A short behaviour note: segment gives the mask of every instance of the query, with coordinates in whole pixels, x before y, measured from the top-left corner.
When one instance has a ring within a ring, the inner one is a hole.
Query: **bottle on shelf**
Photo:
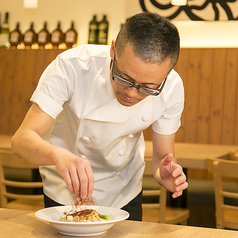
[[[3,23],[1,27],[1,37],[0,48],[6,49],[10,47],[9,36],[9,14],[7,11],[5,14],[5,18]]]
[[[34,26],[34,22],[31,22],[30,24],[30,28],[25,32],[24,37],[24,44],[26,48],[30,48],[34,49],[37,48],[37,34],[35,33]]]
[[[44,48],[47,49],[51,48],[51,36],[47,28],[47,23],[45,20],[44,24],[43,29],[39,31],[38,36],[38,44],[40,48]]]
[[[98,44],[102,44],[106,45],[108,42],[108,33],[109,23],[107,19],[106,15],[104,15],[102,20],[99,22],[98,31]]]
[[[67,48],[71,48],[75,46],[77,43],[78,38],[78,34],[76,30],[75,29],[74,25],[74,21],[71,21],[71,27],[66,31],[65,36],[65,43],[67,47]]]
[[[58,20],[57,27],[52,33],[51,38],[51,43],[54,48],[64,48],[64,43],[65,37],[63,31],[61,29],[61,22],[59,21]]]
[[[10,44],[10,46],[13,48],[15,48],[19,49],[23,48],[23,36],[20,30],[20,23],[18,22],[16,23],[16,27],[12,32],[11,30],[9,38]]]
[[[96,16],[97,15],[93,15],[93,19],[90,21],[89,26],[88,44],[97,44],[98,42],[98,22]]]

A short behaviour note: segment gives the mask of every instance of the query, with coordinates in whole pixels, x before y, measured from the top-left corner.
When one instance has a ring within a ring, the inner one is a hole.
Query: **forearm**
[[[160,169],[160,164],[163,159],[170,153],[174,154],[174,147],[175,135],[160,135],[153,132],[153,159],[152,163],[153,169],[153,174],[156,181],[160,184],[162,184],[161,180]],[[173,162],[176,163],[175,157],[174,159],[173,157]]]
[[[60,148],[49,143],[44,141],[37,133],[29,129],[21,130],[20,128],[15,134],[12,138],[11,144],[12,148],[12,151],[17,154],[17,155],[34,164],[39,165],[54,165],[54,158],[57,157],[56,154],[61,152],[58,150],[65,150],[62,148]]]

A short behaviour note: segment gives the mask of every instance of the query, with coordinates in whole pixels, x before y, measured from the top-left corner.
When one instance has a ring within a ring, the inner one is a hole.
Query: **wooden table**
[[[126,220],[115,224],[112,228],[102,235],[92,237],[105,238],[148,238],[157,237],[164,238],[162,237],[171,238],[189,238],[194,237],[198,238],[211,237],[222,238],[227,237],[232,238],[238,237],[238,231],[221,230],[208,228],[201,228],[189,226],[172,225],[156,223],[141,222],[131,221]],[[59,234],[56,230],[47,223],[39,220],[35,217],[34,212],[25,211],[10,209],[6,209],[0,208],[0,238],[15,238],[13,237],[21,238],[37,238],[42,237],[46,238],[51,237],[49,238],[70,237],[63,235]]]
[[[200,169],[207,169],[206,162],[206,158],[211,157],[218,157],[226,154],[230,152],[231,151],[238,150],[238,144],[237,146],[229,145],[222,145],[204,144],[182,143],[175,143],[175,156],[177,160],[178,164],[180,164],[183,168]],[[145,144],[146,146],[145,157],[152,157],[153,150],[152,149],[152,141],[146,141]]]

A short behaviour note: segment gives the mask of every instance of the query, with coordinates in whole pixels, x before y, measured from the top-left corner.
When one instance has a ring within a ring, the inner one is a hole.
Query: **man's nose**
[[[137,88],[135,87],[129,87],[125,88],[125,90],[127,94],[129,97],[133,97],[137,96],[139,92]]]

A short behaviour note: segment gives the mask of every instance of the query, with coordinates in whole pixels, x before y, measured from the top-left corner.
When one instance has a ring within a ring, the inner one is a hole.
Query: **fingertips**
[[[182,195],[182,191],[178,192],[174,192],[172,195],[173,198],[176,198]]]

